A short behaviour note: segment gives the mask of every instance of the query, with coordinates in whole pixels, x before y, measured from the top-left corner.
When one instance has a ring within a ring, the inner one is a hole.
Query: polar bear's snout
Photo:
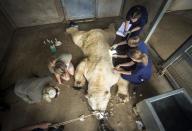
[[[92,110],[97,111],[105,111],[106,109],[111,96],[110,91],[111,90],[105,90],[107,91],[93,92],[88,94],[87,96],[88,102],[92,109]]]

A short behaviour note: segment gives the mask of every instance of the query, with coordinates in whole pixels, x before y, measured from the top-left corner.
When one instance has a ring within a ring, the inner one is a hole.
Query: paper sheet
[[[121,25],[116,33],[118,35],[124,37],[127,35],[128,31],[130,28],[132,24],[128,24],[128,27],[127,25],[126,30],[125,27],[125,22],[123,22],[122,25]],[[127,32],[124,32],[124,28],[125,30],[125,31]]]

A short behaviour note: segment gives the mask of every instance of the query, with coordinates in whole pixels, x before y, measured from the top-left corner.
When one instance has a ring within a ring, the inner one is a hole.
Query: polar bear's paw
[[[117,93],[117,101],[120,103],[125,103],[129,102],[129,96],[126,94]]]
[[[74,87],[79,88],[86,86],[85,85],[85,81],[77,81],[79,80],[75,81],[74,86]]]

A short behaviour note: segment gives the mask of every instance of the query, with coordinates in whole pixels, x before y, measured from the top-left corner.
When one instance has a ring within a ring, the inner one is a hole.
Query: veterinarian
[[[115,49],[117,49],[115,50],[121,54],[121,55],[116,54],[114,55],[113,56],[113,57],[118,58],[127,58],[128,56],[127,57],[127,52],[131,49],[137,48],[135,49],[137,49],[143,53],[148,54],[148,49],[145,43],[143,42],[145,41],[141,41],[139,37],[140,36],[134,36],[130,38],[117,44],[115,44],[110,48]]]
[[[51,81],[52,81],[51,77],[45,77],[41,78],[34,78],[22,80],[16,83],[14,90],[15,94],[26,102],[30,104],[34,103],[38,103],[44,100],[48,102],[52,102],[50,101],[55,98],[59,95],[59,88],[55,86],[50,85]]]
[[[123,79],[128,80],[130,83],[135,84],[140,84],[144,82],[149,80],[151,78],[152,72],[152,62],[150,58],[147,55],[136,49],[131,49],[128,53],[128,55],[131,59],[132,61],[130,62],[117,65],[114,69],[114,71],[120,73]],[[123,69],[122,68],[122,67],[126,67],[133,66],[135,64],[136,64],[136,68],[135,69],[131,71],[127,71]]]
[[[147,23],[148,19],[148,14],[147,10],[144,6],[138,5],[136,5],[132,7],[127,13],[125,23],[125,30],[130,23],[131,25],[128,31],[128,36],[131,33],[130,37],[134,36],[138,36],[141,32],[142,31],[145,24]]]
[[[72,56],[71,54],[64,53],[66,54],[62,54],[61,56],[56,59],[51,60],[48,66],[49,70],[52,74],[54,74],[55,77],[58,83],[61,84],[62,84],[64,79],[66,81],[70,80],[70,75],[72,75],[73,77],[74,73],[74,67],[72,63],[71,64]]]

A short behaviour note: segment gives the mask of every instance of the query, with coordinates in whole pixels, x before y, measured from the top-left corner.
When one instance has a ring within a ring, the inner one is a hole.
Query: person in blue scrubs
[[[131,26],[129,30],[128,31],[128,35],[126,35],[131,37],[134,36],[138,36],[141,32],[142,31],[144,26],[148,21],[148,14],[147,10],[144,6],[138,5],[136,5],[132,7],[127,13],[125,24],[125,30],[126,28],[130,23],[131,25]]]
[[[118,53],[112,56],[115,58],[125,58],[129,57],[127,56],[127,52],[131,49],[135,49],[135,48],[142,52],[143,53],[148,54],[148,50],[147,45],[143,42],[145,41],[141,41],[139,37],[140,36],[136,36],[132,37],[127,40],[121,42],[112,46],[111,48],[116,50],[117,52]]]
[[[114,71],[120,73],[122,78],[128,81],[133,84],[140,84],[144,82],[149,80],[151,78],[152,72],[152,62],[150,58],[147,55],[136,49],[131,49],[128,53],[128,55],[131,59],[132,61],[125,63],[117,65],[114,69]],[[136,65],[136,68],[134,70],[128,71],[122,68],[123,67],[129,67],[134,65]]]

